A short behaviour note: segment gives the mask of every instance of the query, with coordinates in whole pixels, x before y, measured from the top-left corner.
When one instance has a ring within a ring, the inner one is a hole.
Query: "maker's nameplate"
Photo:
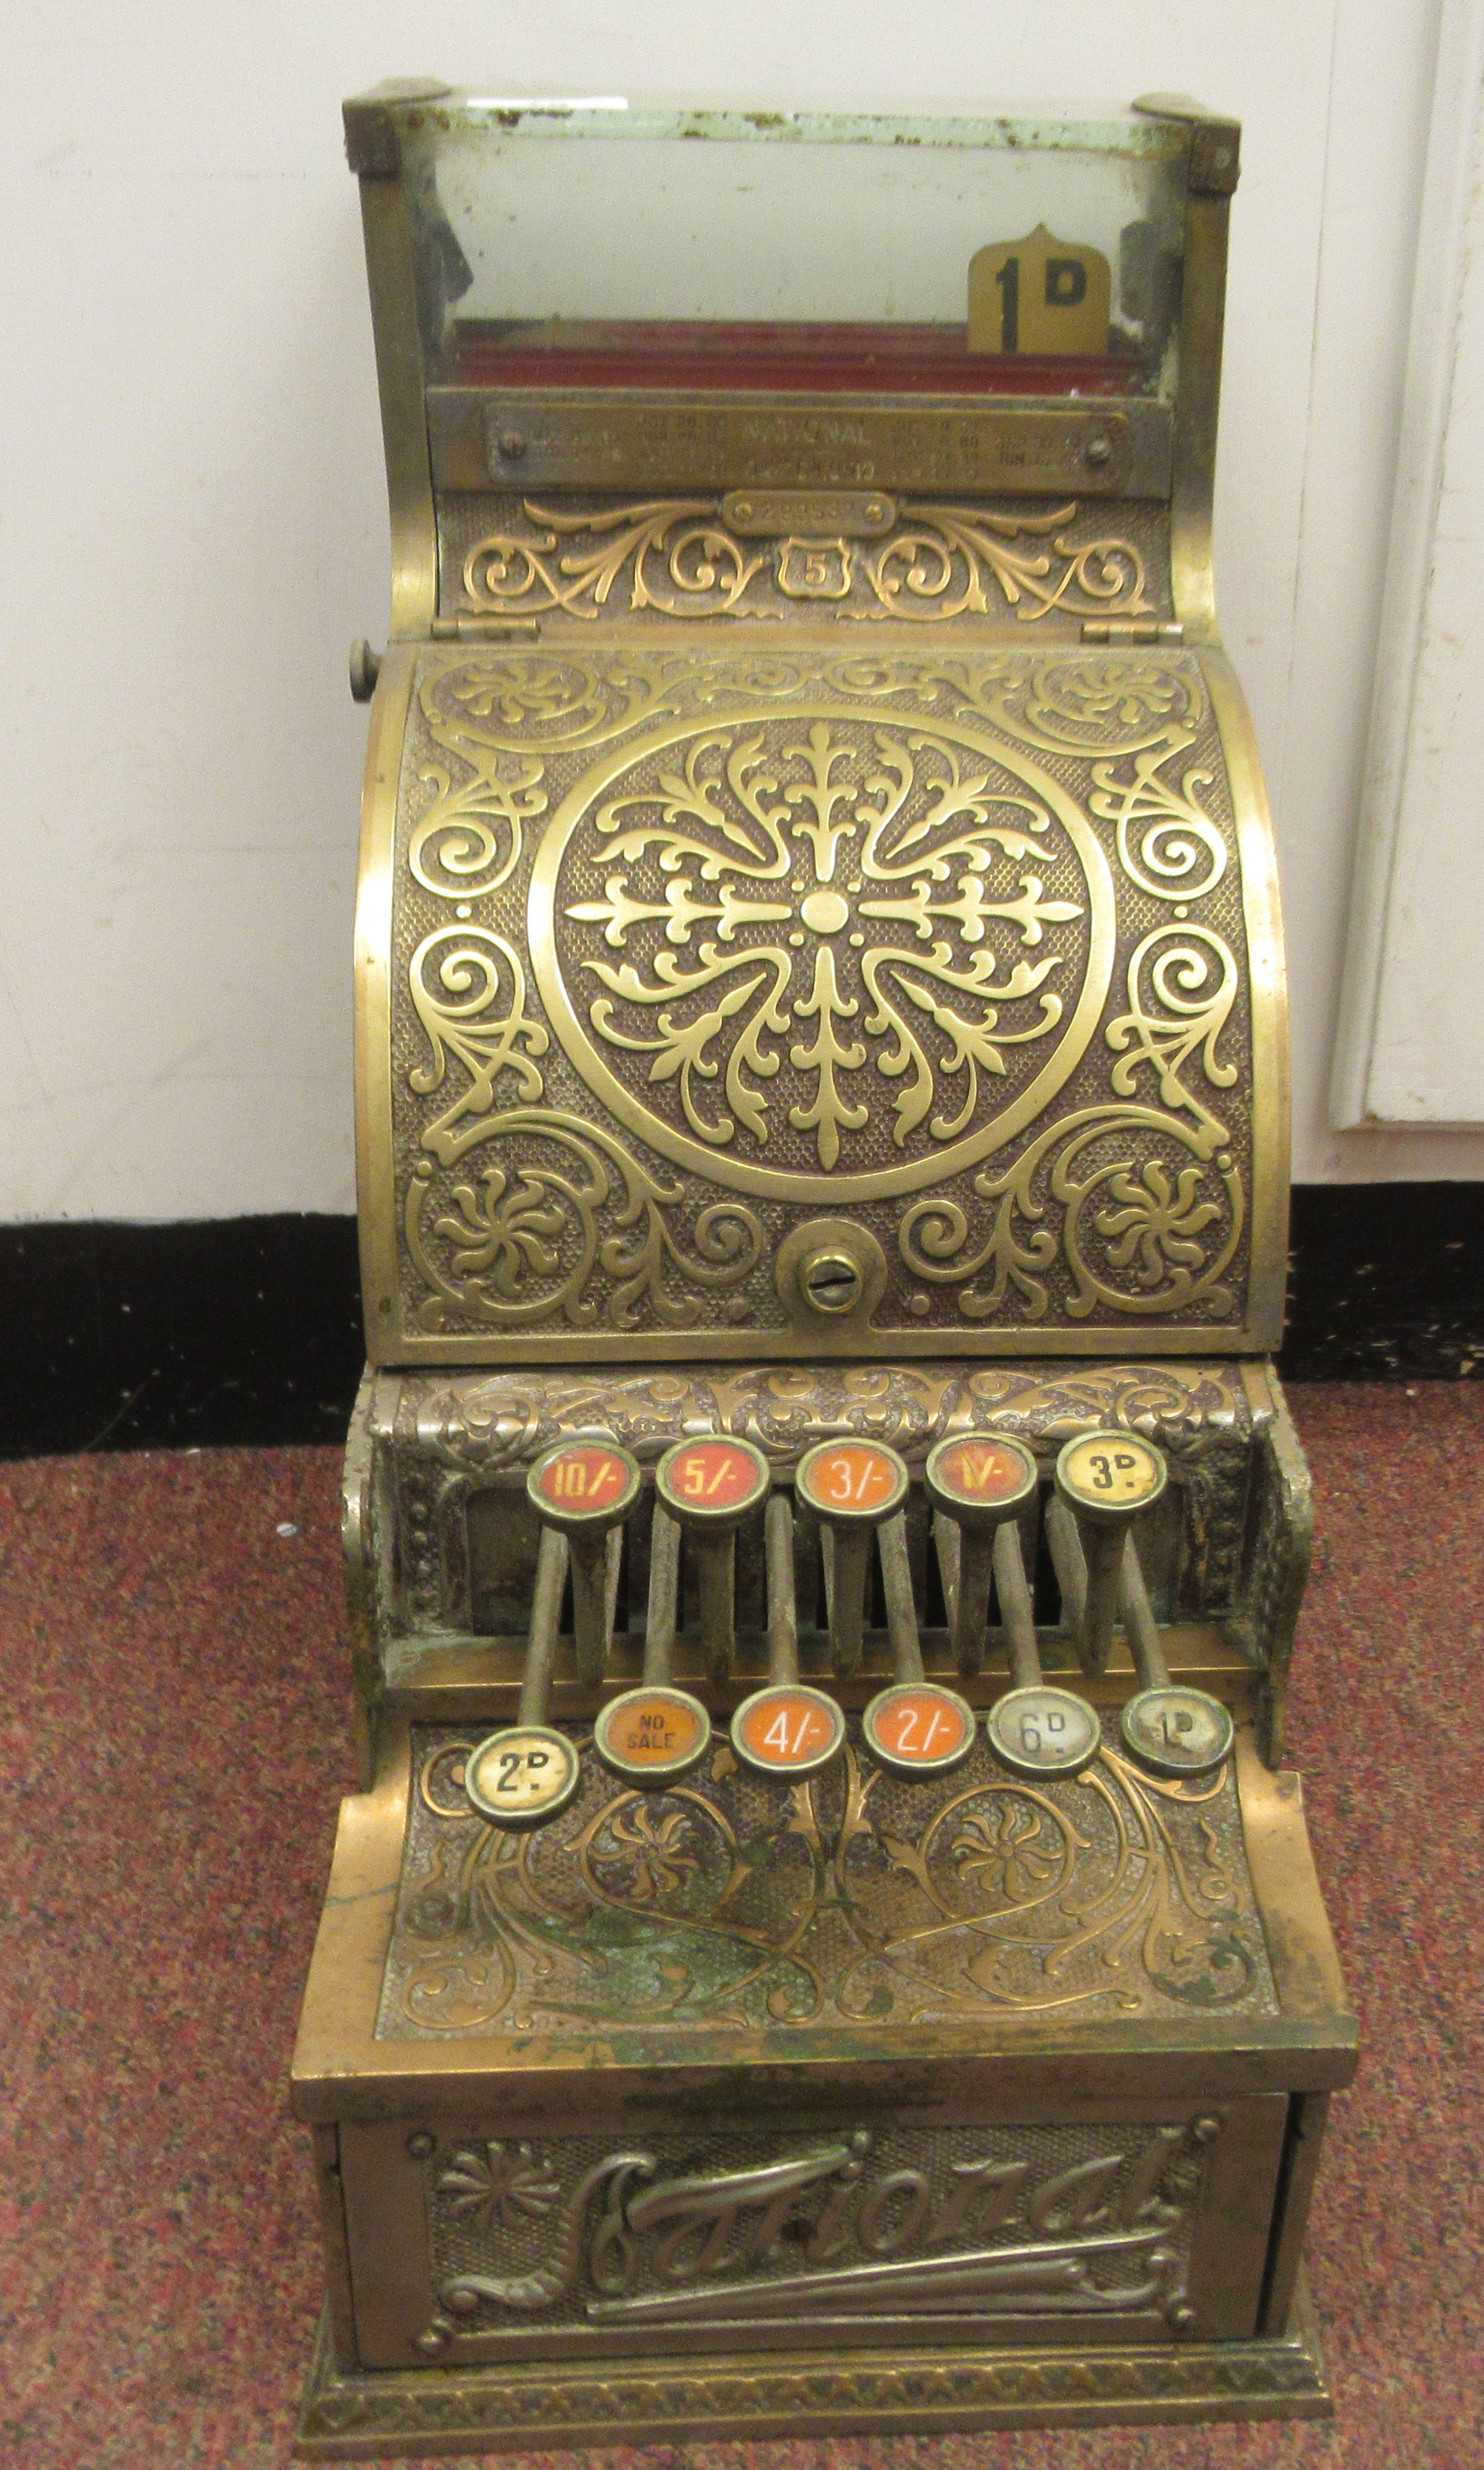
[[[1068,491],[1102,496],[1167,497],[1171,478],[1171,414],[1158,403],[1014,405],[931,401],[901,405],[869,399],[689,396],[633,392],[434,388],[428,396],[434,486],[447,489],[566,485],[695,487]]]

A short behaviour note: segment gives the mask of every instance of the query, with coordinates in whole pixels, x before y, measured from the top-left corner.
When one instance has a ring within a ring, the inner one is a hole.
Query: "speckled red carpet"
[[[285,2074],[339,1795],[350,1784],[333,1453],[225,1451],[35,1461],[0,1469],[0,1715],[6,1745],[3,2107],[0,2110],[0,2464],[41,2470],[264,2470],[288,2461],[296,2399],[320,2293],[305,2139],[286,2115]],[[1319,1485],[1321,1538],[1295,1680],[1290,1755],[1305,1774],[1318,1857],[1366,2039],[1359,2086],[1338,2108],[1308,2249],[1339,2403],[1331,2424],[682,2447],[622,2457],[630,2470],[1087,2469],[1087,2465],[1344,2465],[1347,2470],[1484,2464],[1484,1385],[1300,1389],[1294,1401]]]

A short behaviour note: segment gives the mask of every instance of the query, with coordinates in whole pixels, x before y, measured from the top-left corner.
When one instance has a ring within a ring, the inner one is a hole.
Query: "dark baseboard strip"
[[[284,1215],[156,1225],[81,1221],[0,1227],[0,1288],[9,1333],[0,1389],[0,1457],[87,1450],[340,1441],[362,1364],[356,1223],[352,1218]],[[1369,1380],[1484,1377],[1484,1182],[1297,1187],[1293,1196],[1289,1323],[1280,1366],[1290,1380]]]

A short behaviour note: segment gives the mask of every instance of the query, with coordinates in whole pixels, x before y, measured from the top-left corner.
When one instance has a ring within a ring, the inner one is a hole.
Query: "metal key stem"
[[[642,1678],[646,1683],[662,1684],[671,1680],[676,1646],[681,1530],[661,1503],[655,1503],[650,1543],[649,1578]]]
[[[797,1600],[795,1585],[793,1515],[786,1495],[777,1492],[769,1499],[765,1514],[765,1552],[768,1618],[767,1636],[769,1684],[783,1685],[799,1679],[799,1643]]]
[[[559,1444],[536,1460],[527,1476],[527,1496],[548,1535],[554,1530],[565,1538],[571,1573],[575,1661],[584,1688],[594,1690],[602,1681],[609,1649],[623,1523],[638,1496],[641,1480],[639,1466],[630,1454],[598,1435]]]
[[[936,1445],[929,1454],[923,1477],[936,1512],[935,1526],[944,1577],[952,1648],[959,1672],[972,1676],[983,1668],[987,1636],[992,1575],[996,1573],[999,1539],[1036,1497],[1038,1480],[1034,1456],[1021,1442],[997,1435],[953,1436]]]
[[[1170,1687],[1171,1676],[1134,1539],[1126,1536],[1119,1581],[1119,1605],[1141,1687],[1145,1689]]]
[[[703,1660],[709,1680],[723,1685],[731,1674],[735,1633],[735,1539],[740,1523],[768,1498],[772,1473],[764,1453],[753,1443],[715,1434],[677,1443],[662,1456],[656,1472],[657,1510],[689,1536],[696,1566]]]
[[[909,1488],[908,1468],[894,1452],[874,1441],[844,1439],[818,1443],[800,1457],[795,1478],[799,1497],[812,1508],[823,1527],[824,1560],[831,1651],[835,1672],[844,1676],[859,1671],[863,1660],[866,1601],[873,1532],[901,1510]]]
[[[993,1568],[1003,1626],[1015,1688],[1040,1685],[1042,1675],[1034,1622],[1032,1598],[1025,1569],[1019,1526],[1008,1522],[996,1530],[992,1545]]]
[[[914,1596],[905,1513],[900,1511],[881,1525],[879,1542],[888,1631],[893,1671],[899,1683],[922,1682],[925,1672]]]
[[[526,1652],[519,1700],[518,1722],[522,1725],[546,1725],[558,1644],[560,1615],[568,1561],[567,1538],[560,1532],[549,1527],[543,1530],[539,1548]]]
[[[585,1688],[596,1688],[603,1678],[609,1644],[608,1601],[608,1558],[606,1535],[573,1533],[568,1539],[571,1573],[574,1649],[578,1677]]]
[[[1194,1779],[1213,1772],[1230,1753],[1234,1728],[1227,1709],[1208,1692],[1172,1681],[1134,1539],[1126,1538],[1120,1590],[1120,1603],[1140,1684],[1139,1692],[1121,1710],[1120,1726],[1126,1750],[1157,1774]]]
[[[1106,1670],[1119,1608],[1125,1542],[1130,1522],[1159,1500],[1168,1475],[1163,1455],[1138,1434],[1108,1429],[1078,1436],[1063,1446],[1056,1463],[1057,1495],[1075,1523],[1083,1561],[1083,1589],[1079,1612],[1073,1610],[1077,1648],[1084,1671],[1093,1676]],[[1059,1517],[1049,1528],[1054,1552],[1064,1530]]]

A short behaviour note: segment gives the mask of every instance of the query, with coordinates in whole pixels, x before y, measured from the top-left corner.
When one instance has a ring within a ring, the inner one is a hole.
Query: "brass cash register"
[[[1172,96],[1083,119],[852,117],[467,97],[424,81],[383,87],[345,113],[363,204],[393,524],[391,641],[352,664],[371,711],[357,956],[360,1209],[369,1369],[349,1434],[344,1512],[365,1783],[344,1806],[293,2071],[317,2156],[330,2295],[300,2436],[310,2456],[1299,2412],[1329,2407],[1299,2253],[1330,2093],[1351,2078],[1355,2041],[1282,1735],[1287,1668],[1310,1542],[1309,1482],[1276,1380],[1287,1198],[1286,1021],[1272,838],[1250,726],[1215,623],[1209,524],[1234,125]]]

